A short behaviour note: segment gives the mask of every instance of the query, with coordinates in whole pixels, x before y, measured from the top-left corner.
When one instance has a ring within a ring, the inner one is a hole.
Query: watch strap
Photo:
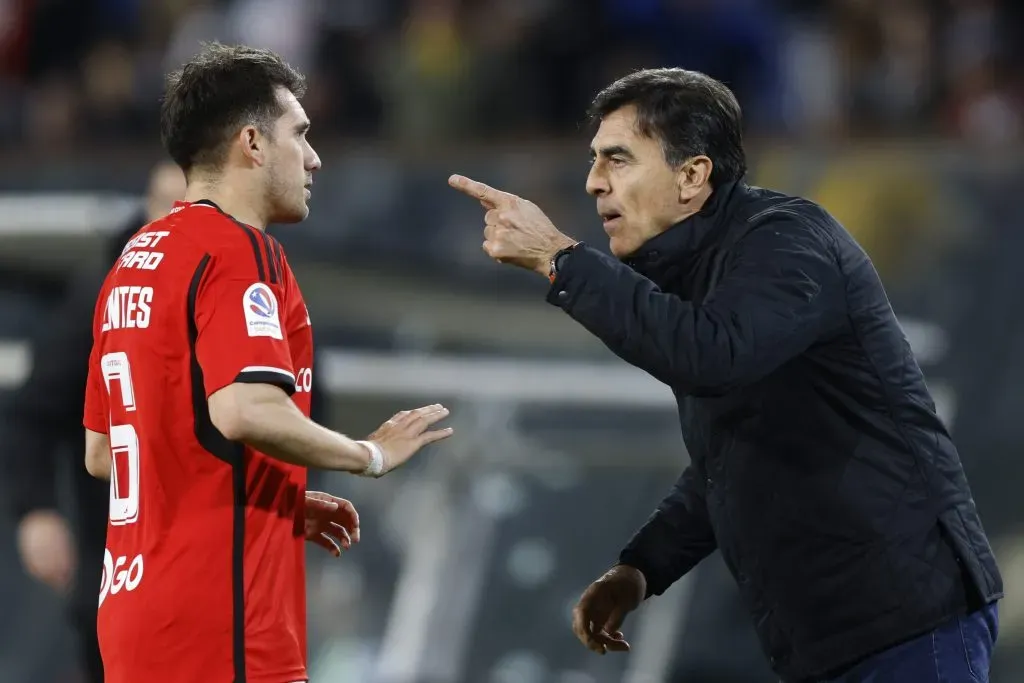
[[[558,263],[561,258],[569,254],[577,247],[583,244],[582,242],[577,242],[560,250],[553,255],[550,261],[548,278],[550,283],[554,283],[558,272]]]

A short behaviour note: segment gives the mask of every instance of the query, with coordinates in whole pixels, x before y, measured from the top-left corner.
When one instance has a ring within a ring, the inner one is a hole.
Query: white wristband
[[[374,478],[379,477],[384,473],[384,457],[382,449],[377,444],[372,441],[357,441],[357,443],[367,448],[370,453],[370,461],[367,467],[360,475]]]

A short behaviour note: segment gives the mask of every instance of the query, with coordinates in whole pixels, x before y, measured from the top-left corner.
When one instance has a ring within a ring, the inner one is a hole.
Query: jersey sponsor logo
[[[137,251],[130,251],[123,254],[118,263],[118,269],[156,270],[165,255],[161,252]]]
[[[99,599],[100,607],[107,597],[117,594],[122,591],[131,592],[137,588],[142,579],[144,570],[143,557],[139,554],[130,559],[126,556],[120,556],[115,560],[109,549],[105,549]]]
[[[101,331],[106,332],[116,329],[129,329],[133,328],[144,329],[149,326],[151,310],[150,305],[153,300],[153,288],[140,286],[116,286],[110,291],[106,303]]]
[[[279,340],[283,339],[279,316],[279,308],[277,300],[270,288],[262,283],[255,283],[245,291],[242,302],[248,337],[270,337]]]
[[[164,257],[163,253],[159,251],[150,251],[149,248],[155,247],[166,237],[170,235],[170,231],[150,231],[141,233],[132,238],[124,247],[117,265],[117,269],[156,270]]]
[[[311,368],[301,368],[296,374],[296,393],[307,393],[311,392],[312,386],[312,373]]]
[[[125,253],[139,247],[139,248],[154,247],[158,245],[164,238],[170,235],[170,231],[151,231],[140,233],[127,242],[121,253]]]

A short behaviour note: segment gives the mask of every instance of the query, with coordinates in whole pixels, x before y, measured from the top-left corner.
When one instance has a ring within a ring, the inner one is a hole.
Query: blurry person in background
[[[92,320],[96,297],[110,264],[114,262],[131,236],[145,224],[166,214],[185,193],[184,175],[174,163],[158,163],[151,172],[146,199],[139,212],[110,239],[99,267],[86,267],[71,276],[64,298],[32,343],[32,371],[23,385],[14,393],[2,422],[5,446],[2,452],[7,496],[17,527],[17,547],[26,573],[67,597],[70,621],[78,636],[86,683],[98,683],[104,679],[96,632],[96,617],[107,522],[109,485],[90,476],[81,464],[81,418],[92,337]],[[58,482],[65,469],[59,459],[67,455],[73,499],[67,506],[60,499]]]
[[[701,73],[679,69],[655,69],[629,74],[597,94],[590,113],[597,126],[586,185],[610,239],[611,256],[561,233],[535,203],[457,175],[449,183],[485,207],[484,250],[492,259],[542,274],[550,283],[547,298],[628,362],[672,388],[691,462],[651,517],[624,547],[616,563],[585,591],[574,611],[573,631],[588,648],[601,654],[630,649],[621,631],[625,617],[647,599],[660,594],[717,549],[734,577],[771,668],[787,683],[939,683],[943,681],[987,681],[1004,586],[959,457],[868,255],[819,204],[747,184],[740,106],[727,86]]]

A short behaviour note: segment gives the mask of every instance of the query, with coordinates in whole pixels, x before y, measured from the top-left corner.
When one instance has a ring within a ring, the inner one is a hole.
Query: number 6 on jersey
[[[111,524],[117,526],[135,523],[139,517],[140,465],[140,447],[137,433],[133,424],[116,424],[113,407],[116,403],[116,395],[111,389],[112,382],[116,380],[119,386],[120,404],[125,413],[136,412],[135,396],[129,361],[125,352],[111,352],[101,357],[100,364],[112,407],[109,434],[112,462],[110,484],[109,519]]]

